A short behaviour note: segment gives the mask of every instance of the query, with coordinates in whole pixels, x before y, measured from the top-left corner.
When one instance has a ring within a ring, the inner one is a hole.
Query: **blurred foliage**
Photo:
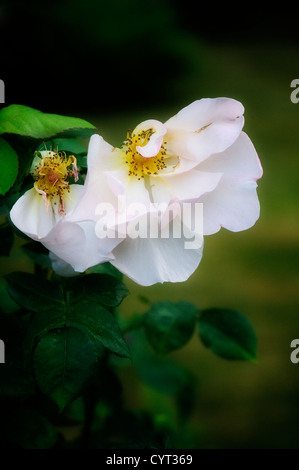
[[[196,406],[196,378],[191,372],[165,356],[171,350],[180,349],[190,338],[199,311],[194,305],[184,302],[173,303],[167,302],[152,304],[150,310],[135,322],[130,321],[127,325],[119,318],[124,327],[125,341],[114,317],[113,307],[119,304],[127,291],[117,277],[105,274],[91,274],[73,279],[56,279],[51,282],[31,274],[14,272],[5,277],[9,293],[19,306],[13,313],[0,312],[0,331],[8,351],[0,372],[0,409],[2,418],[1,447],[41,449],[70,448],[76,449],[145,448],[180,448],[188,444],[185,438],[185,430]],[[125,372],[129,367],[133,367],[141,383],[172,400],[175,413],[171,420],[165,416],[162,420],[155,413],[142,409],[134,411],[129,409],[124,401],[122,383],[119,376],[122,368]],[[233,335],[241,350],[247,344],[248,328],[245,317],[235,316],[231,311],[227,323],[225,317],[227,312],[223,311],[220,321],[214,318],[213,324],[216,334],[209,332],[209,341],[219,343],[219,332],[225,323],[227,337],[221,337],[221,346],[225,352],[215,349],[215,353],[230,359],[249,359],[243,354],[235,354],[236,346],[231,340]],[[202,324],[199,329],[205,344],[207,336]],[[75,438],[70,438],[67,429],[75,432]],[[202,312],[200,318],[207,317],[207,312]],[[155,337],[154,330],[161,334]]]

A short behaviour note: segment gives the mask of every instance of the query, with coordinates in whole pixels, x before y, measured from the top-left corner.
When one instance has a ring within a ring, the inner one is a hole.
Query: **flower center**
[[[125,152],[125,163],[129,166],[128,172],[129,176],[137,177],[139,180],[147,175],[157,175],[162,171],[167,168],[166,160],[166,146],[167,142],[163,142],[158,153],[152,157],[144,157],[138,151],[136,147],[143,147],[147,145],[154,132],[152,128],[136,133],[127,132],[127,138],[122,147]]]
[[[56,199],[59,203],[58,211],[60,215],[65,215],[65,203],[64,201],[65,193],[70,191],[68,179],[73,177],[76,182],[78,179],[78,172],[76,164],[76,158],[72,155],[68,157],[63,152],[42,151],[34,159],[31,169],[31,173],[35,180],[34,186],[37,191],[45,200],[47,211],[52,201],[57,204]]]

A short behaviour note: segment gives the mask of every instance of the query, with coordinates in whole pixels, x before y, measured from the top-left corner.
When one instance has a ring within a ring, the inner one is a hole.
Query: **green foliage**
[[[0,114],[0,134],[15,134],[23,136],[30,137],[37,139],[48,139],[63,133],[66,136],[75,135],[79,132],[81,136],[90,136],[94,131],[95,127],[83,119],[71,117],[45,113],[27,106],[21,105],[11,105],[1,109]]]
[[[117,278],[120,280],[124,279],[123,278],[123,274],[114,267],[111,263],[107,262],[106,263],[102,263],[89,268],[89,271],[92,273],[103,274],[108,274]]]
[[[28,273],[16,272],[6,276],[9,293],[15,302],[23,308],[34,313],[31,319],[26,338],[27,351],[27,362],[34,356],[35,372],[38,383],[42,391],[56,402],[60,409],[64,407],[79,394],[83,387],[92,376],[96,363],[102,356],[105,348],[113,353],[126,358],[130,358],[130,351],[123,337],[113,312],[112,308],[117,306],[128,293],[124,285],[116,278],[112,276],[97,274],[92,274],[65,281],[59,280],[51,282]]]
[[[141,380],[149,387],[167,396],[171,397],[174,401],[177,413],[177,416],[181,423],[186,422],[192,413],[195,403],[195,380],[192,373],[169,358],[158,356],[153,349],[148,346],[145,335],[145,331],[141,328],[128,332],[128,341],[130,342],[132,353],[132,362]]]
[[[254,330],[248,319],[241,313],[228,309],[209,309],[202,312],[198,321],[199,333],[201,339],[204,345],[220,357],[231,360],[243,360],[256,361],[256,350],[257,342]]]
[[[40,145],[36,150],[41,151],[45,149],[45,145],[47,149],[53,148],[51,149],[55,150],[59,150],[58,151],[62,150],[71,154],[78,155],[86,154],[86,145],[82,141],[75,138],[67,138],[60,137],[48,140]]]
[[[166,301],[153,303],[145,314],[134,314],[128,322],[124,336],[120,329],[115,310],[128,293],[117,270],[112,269],[108,263],[94,269],[99,272],[69,278],[54,277],[51,281],[43,276],[47,271],[43,250],[35,249],[35,243],[27,243],[26,253],[46,270],[39,276],[23,272],[15,272],[5,276],[8,291],[14,302],[21,308],[18,312],[0,317],[1,331],[8,334],[3,339],[11,337],[17,346],[9,345],[9,349],[14,351],[4,366],[0,394],[5,400],[13,400],[22,404],[21,409],[15,408],[12,413],[12,425],[6,426],[5,431],[15,445],[25,448],[60,448],[68,447],[58,434],[54,423],[58,418],[45,411],[49,406],[45,399],[54,404],[63,420],[72,410],[71,406],[77,398],[82,400],[83,408],[80,415],[83,420],[82,436],[79,441],[72,444],[75,448],[107,448],[112,441],[112,447],[152,446],[161,448],[174,447],[171,429],[174,425],[173,418],[183,430],[195,409],[197,383],[192,373],[171,359],[159,354],[168,354],[186,345],[191,338],[197,322],[202,342],[216,354],[227,359],[255,360],[256,354],[256,339],[252,326],[245,316],[232,310],[212,309],[201,311],[192,303]],[[148,388],[172,401],[177,416],[165,421],[166,417],[127,412],[123,407],[121,383],[114,369],[122,365],[134,369],[140,381]],[[32,398],[37,399],[38,407],[32,409]]]
[[[0,138],[0,166],[1,170],[0,189],[0,194],[3,195],[7,192],[14,183],[16,179],[18,171],[18,158],[17,154],[13,148],[2,138]]]
[[[39,341],[34,356],[34,368],[37,381],[40,388],[46,395],[52,398],[61,410],[73,400],[80,395],[90,380],[96,370],[97,360],[97,351],[94,350],[94,342],[91,337],[86,334],[80,328],[64,326],[66,327],[51,330]]]
[[[175,304],[168,301],[154,303],[147,315],[145,315],[144,325],[148,341],[156,352],[164,354],[184,346],[190,339],[193,333],[196,321],[197,307],[190,303],[186,302],[179,302]]]

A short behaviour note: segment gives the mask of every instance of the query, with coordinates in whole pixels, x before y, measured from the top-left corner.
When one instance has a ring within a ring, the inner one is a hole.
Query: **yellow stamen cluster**
[[[66,156],[65,152],[57,152],[47,151],[46,156],[39,160],[37,164],[32,168],[31,172],[35,180],[34,186],[38,193],[44,197],[47,208],[48,208],[53,198],[58,198],[59,202],[59,212],[61,215],[65,215],[65,204],[64,199],[65,193],[70,191],[68,179],[74,177],[76,182],[78,178],[76,163],[76,158],[72,155],[68,157]]]
[[[153,129],[151,127],[150,129],[144,130],[136,134],[136,133],[127,132],[127,138],[122,147],[125,151],[125,162],[129,167],[128,174],[135,177],[139,180],[147,175],[158,175],[163,169],[167,168],[165,161],[167,141],[163,143],[157,155],[149,158],[144,157],[136,150],[136,146],[144,146],[148,143],[150,138],[153,133]]]

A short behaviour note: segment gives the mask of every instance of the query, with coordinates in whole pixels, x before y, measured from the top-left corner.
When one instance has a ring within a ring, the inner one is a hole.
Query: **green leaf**
[[[95,132],[95,128],[93,125],[82,119],[73,117],[45,113],[27,106],[14,104],[1,109],[0,114],[0,134],[15,134],[23,136],[30,137],[37,139],[48,139],[55,136],[73,137],[77,134],[88,137]],[[77,132],[79,128],[81,132]]]
[[[217,355],[223,358],[231,360],[243,360],[256,361],[256,355],[257,339],[253,327],[247,318],[239,312],[228,309],[208,309],[202,312],[198,321],[199,333],[201,340],[205,346],[213,351]]]
[[[172,303],[168,301],[162,301],[153,304],[149,312],[145,313],[145,318],[144,325],[147,338],[152,347],[159,353],[164,354],[184,346],[190,339],[194,330],[198,308],[191,303],[185,302]]]
[[[18,158],[17,154],[11,146],[2,138],[0,138],[0,166],[1,170],[0,175],[0,194],[3,195],[12,187],[16,179],[18,172]]]
[[[124,279],[123,278],[123,274],[114,267],[111,263],[107,262],[106,263],[102,263],[89,268],[89,270],[91,273],[100,274],[108,274],[115,277],[120,280]]]
[[[69,328],[66,327],[50,331],[40,340],[34,355],[34,368],[37,381],[40,388],[45,394],[53,399],[61,410],[80,395],[94,373],[97,365],[97,357],[91,339],[77,328]]]
[[[120,328],[116,320],[110,311],[96,302],[89,298],[79,303],[79,308],[73,308],[69,317],[69,325],[75,325],[81,329],[86,329],[87,332],[92,335],[94,340],[116,355],[126,358],[130,358],[130,350],[122,335]]]
[[[54,150],[58,149],[58,151],[64,151],[73,154],[77,155],[80,154],[86,154],[87,152],[87,146],[80,140],[73,138],[58,138],[54,140],[49,140],[39,146],[37,149],[39,151],[45,150],[45,145],[49,151],[51,147]]]
[[[8,292],[17,304],[26,309],[36,312],[40,312],[55,309],[60,309],[64,301],[63,292],[59,284],[45,280],[32,274],[24,272],[13,272],[4,277],[6,279]]]
[[[78,169],[80,170],[83,169],[87,169],[87,156],[85,155],[76,155]]]
[[[75,300],[77,296],[82,297],[82,296],[92,298],[101,304],[110,307],[117,307],[128,294],[128,290],[120,280],[118,275],[110,275],[102,273],[104,274],[91,274],[78,278],[73,278],[70,282],[70,287],[72,291],[73,299]]]
[[[61,282],[51,282],[28,273],[14,272],[5,277],[8,287],[8,291],[14,301],[24,308],[36,312],[30,326],[29,339],[30,349],[34,349],[36,342],[50,330],[67,326],[74,326],[89,335],[93,338],[95,348],[103,346],[112,352],[122,357],[130,357],[130,351],[123,337],[117,321],[112,312],[106,307],[113,307],[119,304],[127,293],[125,286],[116,278],[106,275],[86,275],[67,281],[65,285]]]

